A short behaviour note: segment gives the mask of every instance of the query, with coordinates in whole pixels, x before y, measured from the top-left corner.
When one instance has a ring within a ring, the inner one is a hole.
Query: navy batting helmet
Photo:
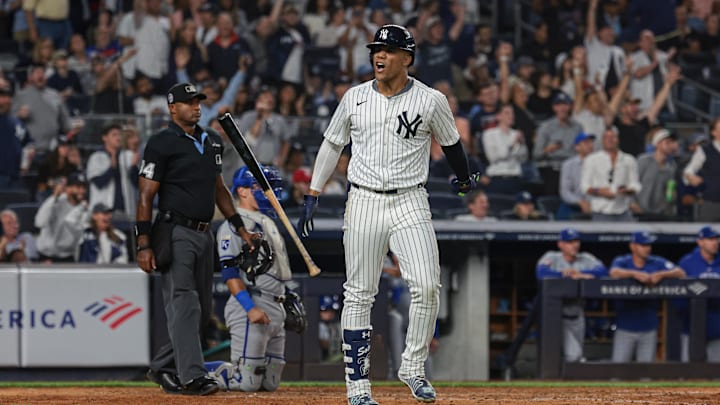
[[[270,202],[265,195],[262,189],[253,187],[257,182],[255,178],[247,166],[243,166],[234,173],[233,180],[232,194],[236,196],[236,190],[240,187],[251,188],[254,196],[258,204],[259,210],[263,213],[270,216],[275,217],[276,214]],[[282,179],[277,169],[271,166],[265,166],[259,165],[262,171],[276,196],[280,199],[283,192],[282,183]]]
[[[404,27],[392,24],[381,26],[374,36],[373,42],[367,44],[371,55],[376,52],[378,47],[387,46],[403,50],[410,53],[412,57],[411,66],[414,61],[415,49],[416,47],[414,39],[411,33]]]

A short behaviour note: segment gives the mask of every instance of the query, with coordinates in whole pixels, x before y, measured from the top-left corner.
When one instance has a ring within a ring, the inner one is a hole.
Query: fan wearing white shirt
[[[514,194],[522,190],[522,164],[528,159],[528,151],[524,141],[524,137],[521,132],[512,128],[514,121],[514,112],[511,104],[503,104],[496,114],[497,126],[487,130],[483,133],[482,140],[484,151],[489,163],[485,174],[491,178],[490,183],[487,187],[488,191],[506,194]]]

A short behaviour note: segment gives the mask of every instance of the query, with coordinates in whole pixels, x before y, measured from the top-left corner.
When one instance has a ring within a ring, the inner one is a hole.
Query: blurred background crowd
[[[137,198],[137,173],[145,140],[169,121],[166,91],[175,82],[192,81],[209,97],[202,102],[202,124],[222,131],[214,117],[227,112],[233,114],[260,162],[278,167],[287,185],[281,198],[290,216],[299,212],[323,132],[343,93],[356,84],[373,78],[366,47],[378,27],[391,22],[409,27],[418,46],[411,74],[447,96],[473,172],[482,172],[481,189],[462,199],[451,194],[448,179],[452,172],[438,144],[432,144],[428,188],[434,218],[468,221],[523,220],[670,221],[714,221],[720,219],[720,111],[720,2],[709,0],[551,0],[547,1],[431,0],[0,0],[0,143],[0,203],[2,223],[1,260],[120,262],[134,261],[130,230]],[[341,218],[347,187],[346,172],[353,150],[348,146],[321,199],[318,216]],[[226,183],[243,163],[228,141],[223,155]]]

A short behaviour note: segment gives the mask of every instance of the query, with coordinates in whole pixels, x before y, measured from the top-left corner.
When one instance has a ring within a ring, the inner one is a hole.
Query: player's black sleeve
[[[454,144],[449,146],[442,146],[443,151],[458,180],[462,181],[469,179],[469,171],[467,158],[463,147],[461,141],[459,141]]]

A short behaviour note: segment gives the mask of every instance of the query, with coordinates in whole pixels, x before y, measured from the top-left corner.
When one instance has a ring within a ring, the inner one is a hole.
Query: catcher
[[[302,333],[306,322],[304,310],[298,296],[286,287],[286,282],[292,278],[283,237],[271,217],[275,215],[269,202],[247,167],[242,167],[234,174],[232,192],[237,201],[237,211],[242,218],[248,231],[252,229],[263,234],[263,239],[256,242],[256,248],[252,253],[239,235],[233,232],[226,220],[217,231],[217,246],[223,278],[231,294],[224,311],[225,319],[231,335],[231,363],[221,362],[206,362],[206,368],[210,376],[216,379],[223,389],[253,392],[260,390],[275,391],[279,385],[284,366],[285,328]],[[281,180],[276,169],[264,166],[263,172],[276,193],[281,192]]]

